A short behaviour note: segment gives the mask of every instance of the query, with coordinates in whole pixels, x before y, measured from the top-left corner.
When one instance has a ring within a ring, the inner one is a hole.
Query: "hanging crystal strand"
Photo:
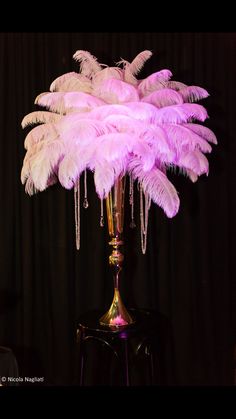
[[[134,183],[132,175],[130,175],[129,178],[129,202],[131,206],[131,217],[130,228],[135,228],[136,226],[135,222],[134,221],[134,196],[133,183]]]
[[[141,236],[141,243],[142,253],[144,254],[146,253],[147,241],[147,237],[148,221],[149,211],[151,204],[151,198],[145,192],[145,211],[144,213],[143,202],[143,194],[142,185],[139,186],[140,192],[140,216],[141,226],[140,230]]]
[[[86,210],[87,209],[89,205],[87,197],[87,171],[85,168],[84,175],[84,195],[83,206]]]
[[[100,222],[100,226],[103,227],[104,227],[104,214],[103,203],[103,199],[100,200],[101,204],[101,209]]]
[[[146,253],[147,241],[148,222],[149,216],[149,211],[151,204],[151,199],[148,194],[145,193],[145,206],[144,223],[144,241],[142,249],[143,254],[145,254]]]
[[[80,179],[78,179],[74,187],[74,197],[75,215],[75,224],[76,242],[76,249],[79,250],[80,248]]]
[[[143,205],[143,194],[142,187],[140,183],[138,183],[138,188],[140,195],[140,217],[141,233],[141,239],[142,239],[144,232],[144,222]]]

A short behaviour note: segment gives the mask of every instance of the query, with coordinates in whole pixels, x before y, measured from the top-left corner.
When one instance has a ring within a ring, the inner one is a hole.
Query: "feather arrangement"
[[[201,105],[194,103],[208,96],[208,92],[202,88],[171,80],[172,74],[170,70],[165,69],[154,73],[142,80],[138,80],[137,76],[146,62],[152,55],[151,51],[140,52],[131,63],[123,59],[114,67],[109,67],[99,63],[95,57],[87,51],[78,50],[73,57],[80,65],[80,72],[70,72],[60,76],[51,83],[50,91],[41,94],[35,99],[35,104],[41,106],[45,110],[34,111],[24,117],[22,127],[34,126],[27,135],[25,141],[26,154],[22,168],[21,179],[27,193],[31,195],[48,187],[58,181],[67,189],[73,188],[78,196],[80,175],[88,170],[93,172],[96,191],[101,200],[105,199],[119,176],[129,174],[133,181],[137,180],[140,188],[146,199],[159,205],[170,218],[177,214],[179,207],[179,196],[174,186],[167,178],[168,167],[172,170],[177,168],[194,183],[201,174],[208,174],[209,166],[205,153],[210,153],[213,147],[208,143],[217,144],[216,136],[210,129],[198,123],[205,121],[208,116],[206,109]]]

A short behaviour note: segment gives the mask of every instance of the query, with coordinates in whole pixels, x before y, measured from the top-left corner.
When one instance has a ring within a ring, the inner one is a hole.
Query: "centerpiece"
[[[208,174],[209,166],[205,154],[212,151],[211,143],[218,144],[213,131],[197,122],[204,122],[208,116],[205,108],[195,102],[208,97],[208,92],[199,86],[188,86],[181,82],[171,80],[173,74],[167,68],[156,72],[141,80],[136,77],[145,63],[153,54],[147,50],[140,52],[131,63],[122,59],[116,66],[110,67],[99,63],[95,57],[87,51],[79,50],[73,56],[80,64],[80,71],[63,74],[51,83],[50,91],[38,95],[34,102],[47,110],[30,112],[22,121],[22,127],[37,125],[26,135],[25,142],[26,153],[21,174],[21,179],[27,193],[31,195],[44,190],[58,181],[65,189],[74,189],[75,213],[76,247],[80,248],[80,180],[83,173],[84,187],[83,207],[87,208],[89,204],[87,194],[87,169],[93,172],[96,191],[101,202],[100,226],[104,226],[104,199],[106,205],[110,244],[113,249],[108,261],[113,268],[114,284],[114,297],[110,309],[100,320],[101,324],[111,327],[123,327],[130,324],[134,321],[122,303],[119,290],[119,277],[122,267],[123,255],[120,250],[123,243],[124,204],[126,178],[129,178],[129,197],[131,208],[131,227],[135,227],[134,218],[134,185],[136,181],[140,197],[140,227],[142,253],[146,252],[148,220],[148,213],[152,201],[163,209],[167,217],[174,217],[179,209],[179,196],[174,186],[167,178],[168,170],[174,170],[187,176],[192,182],[196,182],[199,175]]]

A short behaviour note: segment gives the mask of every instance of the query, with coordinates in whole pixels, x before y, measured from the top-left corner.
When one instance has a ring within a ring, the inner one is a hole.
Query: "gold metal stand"
[[[114,297],[110,309],[105,315],[100,318],[100,324],[112,327],[120,327],[134,323],[134,321],[126,309],[122,301],[119,290],[119,275],[121,271],[124,257],[119,248],[123,245],[122,234],[123,234],[124,214],[124,205],[125,183],[125,177],[119,177],[116,181],[106,200],[106,204],[109,234],[111,239],[109,243],[113,248],[111,255],[109,257],[109,263],[113,271],[114,281]]]

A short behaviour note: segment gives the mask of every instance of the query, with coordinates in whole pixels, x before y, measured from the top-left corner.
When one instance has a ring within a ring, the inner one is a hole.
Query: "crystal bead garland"
[[[130,175],[129,178],[129,202],[131,206],[131,217],[130,228],[135,228],[136,226],[135,222],[134,221],[134,190],[133,185],[134,183],[132,175]]]
[[[85,168],[84,175],[84,195],[83,206],[86,210],[87,209],[89,205],[87,197],[87,171]]]
[[[74,187],[74,198],[75,216],[75,223],[76,241],[76,249],[79,250],[80,248],[80,180],[79,177]]]
[[[101,204],[101,209],[100,222],[100,226],[103,227],[104,227],[104,212],[103,203],[103,199],[100,200]]]
[[[151,200],[147,193],[144,194],[145,198],[145,209],[144,211],[143,204],[143,189],[141,184],[139,184],[140,198],[140,218],[141,226],[140,230],[141,236],[141,243],[142,253],[144,254],[146,253],[147,241],[148,217],[149,215],[149,211],[151,204]]]

